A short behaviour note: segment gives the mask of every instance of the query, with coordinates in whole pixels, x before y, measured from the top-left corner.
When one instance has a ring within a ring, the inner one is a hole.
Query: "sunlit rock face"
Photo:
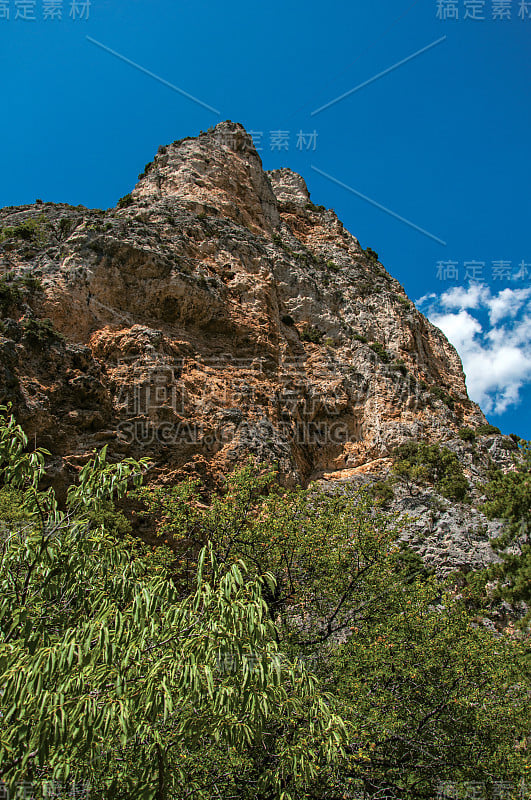
[[[169,198],[179,202],[180,206],[197,213],[215,209],[220,215],[256,231],[271,233],[280,223],[276,199],[250,135],[240,125],[227,122],[219,125],[209,133],[195,138],[188,138],[160,148],[154,160],[146,169],[133,193],[134,199],[148,199],[151,203],[161,198]]]
[[[441,442],[455,440],[459,427],[484,423],[483,413],[468,397],[460,358],[442,333],[420,314],[370,250],[366,252],[333,212],[311,202],[304,179],[287,168],[265,173],[250,136],[238,123],[224,122],[207,132],[160,148],[132,191],[117,207],[104,211],[48,203],[1,210],[0,268],[12,276],[37,275],[43,287],[21,288],[18,299],[4,303],[0,380],[1,399],[11,401],[32,438],[52,451],[58,481],[67,482],[93,449],[107,443],[111,458],[150,456],[160,481],[195,473],[214,481],[250,456],[277,465],[286,484],[351,481],[358,475],[382,476],[389,468],[393,447],[411,437]],[[63,338],[48,336],[40,345],[26,333],[29,319],[49,318]]]

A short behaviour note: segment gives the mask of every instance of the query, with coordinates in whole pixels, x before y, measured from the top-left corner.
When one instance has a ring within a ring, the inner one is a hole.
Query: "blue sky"
[[[395,0],[336,2],[274,0],[260,5],[236,0],[226,4],[203,0],[94,0],[89,4],[67,0],[0,0],[0,64],[3,76],[2,101],[0,205],[16,205],[40,199],[106,208],[127,192],[160,144],[197,133],[224,119],[239,121],[256,134],[265,168],[288,166],[304,175],[315,202],[333,208],[349,230],[379,253],[381,261],[425,312],[442,326],[464,358],[470,391],[501,430],[531,438],[531,423],[527,411],[531,397],[531,243],[529,232],[531,187],[530,130],[531,4],[521,0]],[[172,88],[124,61],[123,57],[168,82]]]

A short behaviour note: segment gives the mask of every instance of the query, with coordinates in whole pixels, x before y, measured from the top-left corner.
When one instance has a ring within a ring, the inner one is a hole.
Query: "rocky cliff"
[[[410,438],[450,443],[459,453],[472,484],[480,478],[489,459],[508,462],[506,437],[491,437],[473,450],[456,437],[459,428],[485,423],[481,410],[468,398],[460,359],[441,331],[420,314],[371,249],[364,250],[332,211],[313,204],[303,179],[288,169],[265,172],[251,139],[242,126],[226,121],[208,132],[161,147],[132,190],[115,208],[104,211],[41,202],[0,211],[0,248],[2,332],[0,339],[0,397],[13,403],[19,420],[36,443],[52,451],[57,487],[65,486],[93,449],[107,443],[112,458],[149,456],[154,461],[153,479],[169,481],[190,473],[214,480],[250,455],[278,464],[285,483],[350,483],[362,475],[385,476],[394,446]],[[471,544],[472,560],[486,545]]]

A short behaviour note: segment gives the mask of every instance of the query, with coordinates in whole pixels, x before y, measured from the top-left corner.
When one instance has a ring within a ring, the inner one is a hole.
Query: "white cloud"
[[[490,293],[488,288],[480,284],[471,284],[468,288],[462,287],[453,287],[441,295],[440,302],[444,308],[471,309],[475,309],[479,308],[485,297],[485,293]]]
[[[455,314],[448,313],[446,314],[434,314],[430,316],[430,320],[442,330],[459,352],[466,351],[477,335],[481,334],[483,329],[480,323],[465,310],[461,310]]]
[[[531,378],[531,289],[505,289],[494,295],[485,285],[471,285],[467,287],[455,287],[445,292],[441,296],[427,295],[416,303],[435,325],[439,327],[456,348],[463,362],[470,397],[479,404],[486,413],[503,414],[510,406],[517,406],[520,401],[520,390]],[[484,318],[483,324],[479,321],[478,316]]]
[[[507,288],[499,293],[495,296],[489,298],[488,303],[490,322],[494,325],[505,317],[515,318],[524,305],[526,300],[531,296],[531,289],[514,290]]]
[[[423,305],[424,305],[429,301],[436,300],[438,296],[434,293],[430,293],[428,294],[423,296],[417,300],[416,299],[415,303],[419,308]]]

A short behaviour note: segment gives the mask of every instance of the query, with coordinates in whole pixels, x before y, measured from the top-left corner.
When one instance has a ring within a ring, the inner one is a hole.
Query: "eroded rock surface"
[[[0,267],[17,289],[14,296],[2,296],[0,395],[13,405],[35,441],[51,450],[62,481],[104,442],[113,458],[149,456],[164,481],[192,473],[215,479],[249,456],[277,463],[286,484],[345,480],[357,473],[385,474],[393,447],[411,437],[455,442],[458,429],[486,422],[481,410],[468,397],[460,358],[440,330],[421,315],[371,251],[365,251],[332,211],[312,204],[304,179],[287,168],[265,173],[251,139],[242,126],[226,121],[205,134],[161,147],[132,192],[115,208],[104,211],[48,203],[0,210]],[[63,339],[44,333],[41,342],[26,335],[28,321],[49,318]],[[487,463],[470,464],[471,478],[479,480]],[[22,277],[35,276],[43,286],[23,286]],[[472,450],[463,446],[464,461]]]

